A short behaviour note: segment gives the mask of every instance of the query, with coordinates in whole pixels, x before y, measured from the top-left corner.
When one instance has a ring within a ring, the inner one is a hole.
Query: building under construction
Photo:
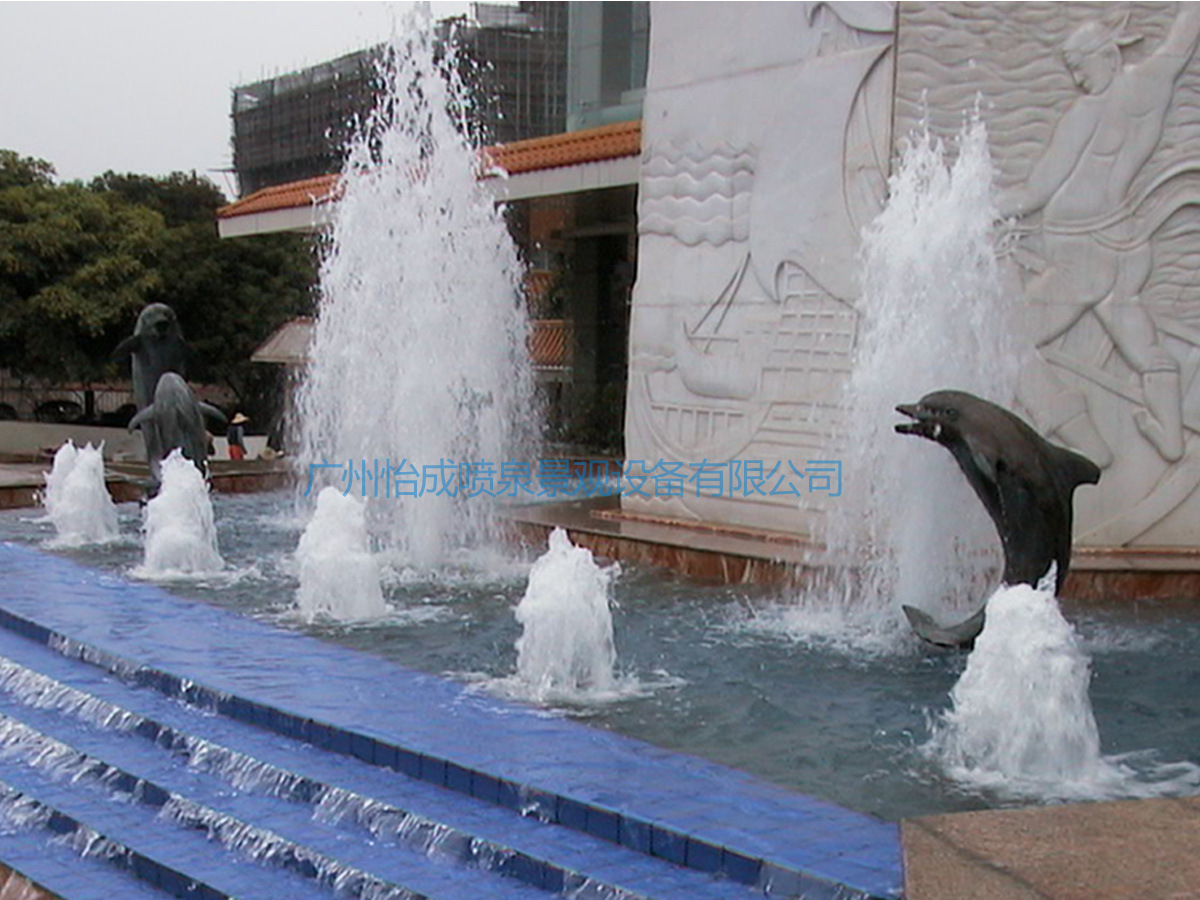
[[[234,88],[232,105],[234,165],[241,197],[265,187],[334,172],[341,167],[343,148],[356,127],[372,109],[380,92],[379,65],[385,50],[381,45],[297,72]],[[560,132],[566,127],[567,2],[522,2],[514,6],[480,3],[472,4],[472,15],[438,22],[436,37],[443,45],[453,37],[457,41],[461,75],[477,95],[475,127],[488,143],[501,143]]]

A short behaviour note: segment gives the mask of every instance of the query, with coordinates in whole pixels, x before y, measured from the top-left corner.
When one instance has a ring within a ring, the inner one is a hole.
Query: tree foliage
[[[250,353],[280,324],[309,310],[316,266],[306,237],[284,234],[223,241],[217,235],[215,211],[226,201],[210,180],[179,172],[162,178],[109,172],[87,184],[55,184],[51,164],[0,149],[0,367],[62,381],[89,381],[128,376],[127,368],[110,361],[111,349],[132,331],[138,312],[146,303],[163,302],[175,308],[189,345],[189,380],[227,384],[250,414],[268,415],[262,407],[278,373],[249,362]]]
[[[37,185],[48,186],[52,184],[55,171],[50,162],[30,157],[22,157],[14,151],[0,148],[0,190],[10,187],[16,187]]]
[[[112,338],[162,283],[154,262],[163,226],[158,213],[72,185],[59,186],[36,180],[0,189],[0,348],[5,366],[16,371],[75,381],[97,379]]]

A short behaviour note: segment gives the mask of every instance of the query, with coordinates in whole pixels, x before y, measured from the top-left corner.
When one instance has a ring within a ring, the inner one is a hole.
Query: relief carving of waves
[[[723,144],[713,147],[690,144],[684,147],[665,144],[651,150],[643,162],[639,199],[639,233],[671,237],[690,247],[703,243],[716,245],[748,238],[750,201],[754,182],[754,155],[749,151],[736,149]]]
[[[902,139],[927,120],[934,133],[949,136],[958,133],[965,117],[977,109],[986,124],[1001,189],[1024,177],[1052,135],[1055,123],[1080,95],[1062,58],[1062,44],[1077,28],[1090,21],[1115,21],[1126,7],[1130,16],[1124,34],[1142,38],[1122,51],[1126,63],[1137,63],[1160,44],[1176,13],[1176,3],[1031,3],[1013,4],[911,3],[900,6],[896,87],[896,137]],[[1194,127],[1200,107],[1200,71],[1194,62],[1177,87],[1177,99],[1163,137],[1163,145],[1193,144],[1200,153],[1200,130]]]

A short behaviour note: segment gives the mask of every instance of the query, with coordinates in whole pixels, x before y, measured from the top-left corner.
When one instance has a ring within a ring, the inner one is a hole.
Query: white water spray
[[[52,546],[74,547],[111,541],[118,536],[117,510],[105,486],[103,446],[94,447],[89,443],[80,450],[69,440],[56,451],[52,471],[46,474],[46,488],[42,501],[57,533]]]
[[[133,571],[134,576],[149,579],[200,576],[217,573],[224,569],[224,562],[218,550],[213,510],[208,485],[201,473],[179,450],[173,450],[162,463],[160,492],[145,506],[143,526],[145,542],[143,563]]]
[[[549,537],[549,550],[533,564],[526,591],[515,613],[524,630],[516,645],[518,652],[517,677],[539,701],[561,698],[576,699],[582,694],[611,692],[615,686],[614,667],[616,657],[608,593],[616,567],[602,568],[596,564],[590,550],[572,545],[564,529],[555,529]]]
[[[458,544],[469,544],[489,534],[491,518],[485,495],[465,498],[456,465],[499,461],[517,452],[521,428],[532,425],[532,381],[526,348],[528,324],[520,289],[521,267],[501,211],[478,176],[481,158],[468,133],[470,98],[456,71],[453,47],[445,61],[435,64],[428,11],[392,49],[384,99],[348,152],[329,241],[320,270],[320,298],[310,366],[298,397],[302,436],[302,463],[367,464],[368,523],[384,549],[397,552],[406,563],[437,564]]]
[[[303,617],[310,622],[320,615],[342,620],[378,617],[387,611],[380,585],[380,566],[370,552],[364,507],[361,502],[328,485],[319,494],[316,510],[300,539],[296,553],[300,582],[297,594],[297,605]]]
[[[1200,781],[1200,768],[1190,763],[1135,767],[1133,755],[1110,757],[1102,756],[1100,736],[1089,695],[1090,660],[1080,647],[1074,628],[1063,618],[1052,592],[1056,572],[1053,568],[1036,589],[1025,584],[1001,588],[988,600],[986,625],[951,696],[952,705],[934,725],[932,738],[925,749],[954,779],[970,787],[994,790],[1004,795],[1042,799],[1098,799],[1194,792]]]
[[[999,572],[1000,546],[993,526],[949,454],[927,442],[895,434],[896,404],[916,401],[932,390],[950,388],[968,391],[1005,406],[1012,406],[1020,360],[1010,292],[1003,290],[994,245],[993,173],[984,125],[977,121],[965,129],[953,149],[925,133],[911,139],[890,182],[888,204],[864,235],[862,289],[856,356],[845,394],[844,443],[845,497],[831,506],[826,540],[833,576],[817,585],[795,606],[758,623],[797,636],[873,650],[894,648],[909,631],[899,606],[911,605],[952,620],[982,601]]]

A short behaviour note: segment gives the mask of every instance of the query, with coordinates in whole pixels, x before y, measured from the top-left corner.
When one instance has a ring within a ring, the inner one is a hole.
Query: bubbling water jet
[[[328,485],[319,494],[315,514],[302,534],[296,552],[300,582],[297,592],[297,605],[304,620],[311,622],[319,616],[328,616],[337,619],[361,619],[378,617],[387,610],[381,591],[379,565],[370,552],[364,507],[361,502]]]
[[[939,762],[952,778],[969,787],[993,790],[1006,795],[1044,799],[1098,799],[1194,792],[1200,781],[1200,768],[1190,763],[1152,765],[1141,772],[1132,763],[1132,756],[1110,757],[1101,754],[1101,740],[1089,694],[1091,660],[1081,648],[1074,628],[1064,619],[1053,594],[1056,573],[1053,568],[1036,588],[1022,584],[1000,588],[988,601],[987,622],[951,695],[951,708],[938,717],[924,751]]]
[[[608,593],[617,567],[600,568],[588,549],[574,546],[563,529],[557,528],[550,534],[548,551],[536,561],[531,569],[527,589],[514,614],[524,630],[516,645],[518,651],[517,676],[539,702],[556,698],[576,699],[581,695],[610,693],[616,685],[614,670],[616,658]]]
[[[211,575],[222,571],[225,565],[217,546],[217,538],[209,486],[198,469],[177,448],[162,462],[162,483],[159,493],[145,506],[143,527],[145,542],[143,564],[132,571],[136,577],[154,579]]]
[[[428,566],[443,561],[456,546],[478,542],[494,532],[490,506],[460,479],[473,463],[497,463],[521,450],[522,437],[533,421],[532,378],[526,348],[528,323],[520,288],[522,270],[502,212],[479,179],[480,157],[468,127],[471,99],[457,72],[452,44],[437,63],[427,9],[422,21],[413,20],[407,38],[395,40],[382,73],[384,98],[348,149],[330,235],[320,267],[319,307],[309,366],[297,398],[301,430],[301,463],[349,463],[368,478],[351,486],[363,496],[382,498],[368,505],[368,526],[383,548],[410,562]]]
[[[46,474],[46,490],[41,500],[58,535],[50,544],[61,547],[75,547],[114,540],[118,535],[117,511],[105,485],[103,446],[94,447],[89,443],[80,450],[69,439],[55,454],[52,471]]]

